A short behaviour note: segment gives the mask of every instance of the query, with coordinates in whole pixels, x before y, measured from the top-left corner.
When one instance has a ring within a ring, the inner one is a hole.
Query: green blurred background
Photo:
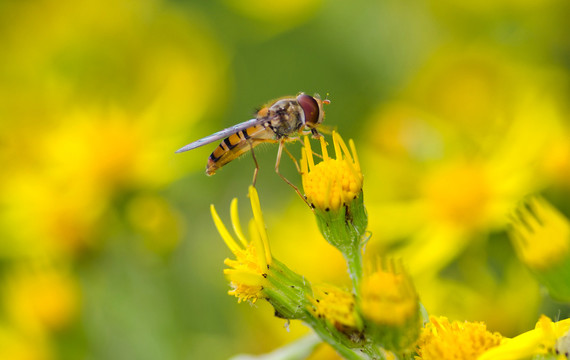
[[[511,337],[532,327],[539,314],[568,317],[568,307],[551,300],[516,258],[505,231],[512,208],[529,193],[542,193],[565,214],[570,213],[570,149],[569,110],[570,40],[567,22],[570,4],[562,0],[438,0],[336,1],[314,0],[138,1],[2,0],[0,10],[0,359],[225,359],[237,353],[263,353],[289,342],[308,331],[303,325],[276,319],[267,303],[241,304],[226,294],[229,287],[222,273],[224,258],[229,255],[208,214],[211,202],[228,222],[230,200],[239,197],[242,221],[251,216],[246,195],[254,167],[250,155],[231,163],[210,178],[203,171],[214,144],[182,154],[173,154],[180,146],[251,117],[257,107],[274,98],[300,92],[330,94],[325,123],[355,141],[364,174],[364,194],[373,236],[366,249],[370,257],[387,254],[402,257],[414,278],[420,297],[430,313],[455,319],[485,321],[490,329]],[[310,280],[349,286],[342,258],[320,237],[311,214],[300,199],[274,172],[275,145],[256,152],[261,168],[257,185],[274,255]],[[281,169],[288,178],[301,185],[293,163],[284,156]],[[314,358],[335,358],[332,352],[321,348]],[[299,158],[300,143],[288,147]]]

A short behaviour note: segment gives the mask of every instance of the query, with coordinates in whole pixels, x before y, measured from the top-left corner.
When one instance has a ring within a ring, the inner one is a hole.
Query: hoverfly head
[[[304,116],[304,125],[311,129],[315,128],[322,123],[325,114],[323,108],[323,104],[328,104],[331,102],[328,99],[322,100],[318,94],[313,95],[315,96],[310,96],[300,92],[296,99],[299,104],[303,110]]]

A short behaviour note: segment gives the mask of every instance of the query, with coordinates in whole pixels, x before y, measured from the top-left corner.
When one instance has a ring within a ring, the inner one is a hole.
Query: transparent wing
[[[256,125],[261,122],[257,119],[251,119],[241,123],[222,130],[201,139],[195,141],[179,149],[174,153],[179,153],[191,150],[199,147],[219,140],[227,137],[240,131],[244,130],[248,128]]]

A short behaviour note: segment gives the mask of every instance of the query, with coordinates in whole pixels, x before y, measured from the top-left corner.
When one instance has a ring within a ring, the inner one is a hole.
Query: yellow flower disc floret
[[[498,333],[491,333],[486,329],[486,325],[481,322],[450,322],[446,317],[430,317],[430,322],[425,325],[417,345],[417,360],[449,360],[454,359],[476,360],[480,354],[491,348],[498,346],[502,340],[502,336]]]
[[[326,285],[314,286],[314,296],[309,299],[313,306],[312,311],[316,317],[324,319],[339,331],[346,333],[361,328],[361,323],[356,313],[355,306],[355,298],[353,294],[335,287]]]
[[[351,152],[337,132],[333,132],[333,142],[336,158],[329,158],[326,143],[323,137],[320,137],[323,161],[317,164],[314,163],[313,154],[309,140],[305,137],[305,146],[301,161],[303,186],[307,199],[315,208],[326,211],[335,210],[357,198],[361,194],[362,188],[363,178],[353,142],[349,141]]]

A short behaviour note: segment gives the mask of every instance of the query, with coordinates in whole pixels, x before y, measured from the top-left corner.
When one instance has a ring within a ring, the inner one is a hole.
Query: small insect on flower
[[[284,146],[285,142],[290,142],[300,139],[295,135],[312,133],[314,137],[321,137],[316,128],[322,123],[324,117],[323,104],[330,104],[329,99],[321,100],[318,94],[311,96],[301,93],[294,97],[283,97],[268,104],[258,111],[255,118],[222,130],[211,135],[193,142],[176,151],[176,153],[185,152],[216,141],[223,139],[209,157],[206,169],[206,175],[212,175],[220,168],[250,150],[256,166],[253,179],[254,185],[259,167],[253,152],[254,147],[263,143],[279,143],[275,171],[290,185],[297,188],[279,173],[279,165],[283,148],[292,157]]]

